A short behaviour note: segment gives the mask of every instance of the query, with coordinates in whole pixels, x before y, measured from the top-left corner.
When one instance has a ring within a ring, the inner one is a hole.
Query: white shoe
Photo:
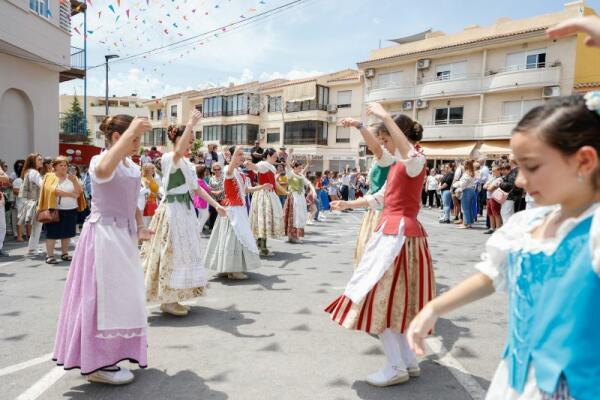
[[[417,363],[416,365],[407,367],[407,371],[410,377],[419,377],[421,372],[420,368]]]
[[[246,274],[238,272],[234,272],[236,273],[229,273],[228,275],[228,279],[237,280],[244,280],[248,279],[248,276]]]
[[[87,381],[114,385],[122,385],[130,383],[135,379],[134,375],[127,368],[121,368],[116,371],[112,371],[100,370],[93,373],[87,376]]]
[[[407,370],[399,369],[396,367],[386,367],[383,369],[375,373],[371,374],[367,377],[367,382],[372,385],[378,387],[385,387],[400,384],[407,382],[410,378],[409,374]]]

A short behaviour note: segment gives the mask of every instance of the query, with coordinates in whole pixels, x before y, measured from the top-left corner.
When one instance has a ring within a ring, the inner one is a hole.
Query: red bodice
[[[275,182],[275,175],[273,172],[269,171],[270,172],[262,173],[258,173],[258,184],[261,185],[268,183],[272,185],[274,189],[276,187]]]
[[[384,207],[379,221],[374,231],[378,231],[385,222],[383,234],[394,235],[398,234],[399,223],[404,219],[404,236],[409,237],[423,237],[427,235],[424,229],[417,218],[418,213],[420,209],[421,198],[421,194],[426,173],[425,167],[417,177],[411,177],[407,174],[405,166],[403,162],[396,162],[390,169],[386,183],[386,188],[384,196]]]
[[[223,201],[223,206],[244,206],[244,203],[240,195],[238,185],[235,178],[225,178],[224,181],[224,191],[225,197]]]

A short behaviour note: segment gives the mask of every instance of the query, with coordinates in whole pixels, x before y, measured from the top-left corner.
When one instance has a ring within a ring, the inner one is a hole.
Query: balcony
[[[384,87],[374,87],[367,94],[365,98],[367,102],[398,102],[408,100],[441,98],[451,96],[473,95],[503,91],[520,90],[528,88],[541,88],[547,86],[560,85],[561,71],[561,66],[530,68],[524,65],[495,71],[489,71],[487,75],[475,74],[464,74],[451,76],[437,77],[431,80],[422,82],[415,86],[408,85],[404,83],[393,83]]]
[[[60,72],[59,81],[62,82],[69,81],[75,79],[82,79],[85,77],[86,73],[84,66],[85,65],[84,54],[84,50],[76,47],[71,46],[71,52],[70,63],[71,67],[69,70]]]
[[[450,141],[473,140],[481,140],[510,139],[512,130],[518,121],[513,119],[508,120],[504,120],[500,117],[479,123],[478,121],[465,121],[447,124],[445,123],[441,124],[439,123],[435,124],[430,121],[424,125],[424,132],[423,141],[437,141],[444,140]]]
[[[66,113],[59,113],[59,141],[62,143],[66,143],[81,142],[86,143],[89,141],[88,132],[86,132],[86,124],[82,114],[81,115],[77,115]]]

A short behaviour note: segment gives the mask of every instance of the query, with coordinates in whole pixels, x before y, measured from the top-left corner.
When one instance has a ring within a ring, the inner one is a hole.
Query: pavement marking
[[[45,391],[53,385],[66,374],[67,371],[64,370],[60,367],[54,367],[54,368],[31,386],[24,392],[17,397],[16,400],[34,400],[41,396]]]
[[[18,364],[13,365],[0,369],[0,377],[34,366],[51,360],[52,352],[47,354]]]
[[[436,362],[445,367],[454,377],[458,382],[469,394],[473,400],[483,400],[486,396],[486,390],[475,380],[471,374],[457,359],[453,357],[445,347],[440,339],[436,337],[431,337],[426,339],[426,343],[431,351],[440,357]]]
[[[3,267],[4,267],[20,262],[26,260],[24,259],[21,259],[13,261],[10,262],[0,263],[0,268]]]

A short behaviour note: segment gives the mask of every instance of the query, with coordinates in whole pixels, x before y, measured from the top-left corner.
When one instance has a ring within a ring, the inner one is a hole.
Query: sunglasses
[[[221,171],[221,168],[214,168],[213,171]]]

